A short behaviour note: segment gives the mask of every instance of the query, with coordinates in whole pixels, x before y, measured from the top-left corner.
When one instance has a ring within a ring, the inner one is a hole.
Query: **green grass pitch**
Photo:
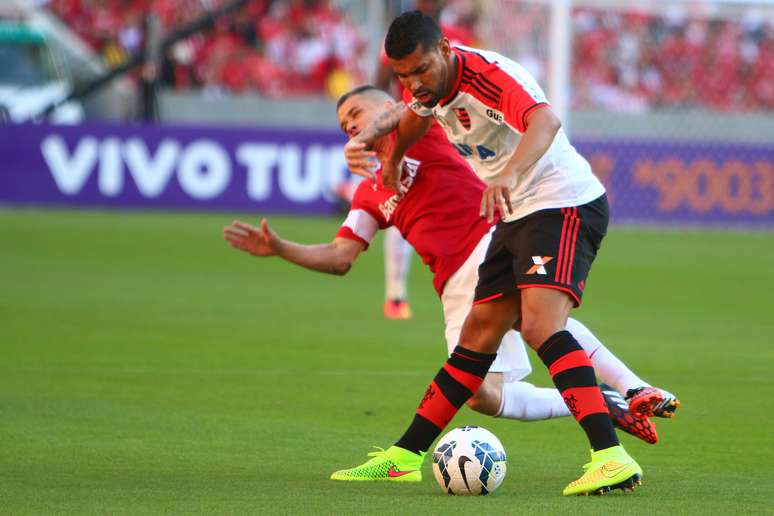
[[[307,514],[696,514],[769,513],[774,512],[774,448],[772,439],[774,340],[774,238],[771,233],[664,231],[613,227],[592,273],[583,310],[575,314],[645,378],[678,394],[684,403],[676,421],[659,420],[661,443],[651,447],[623,435],[623,442],[644,468],[644,485],[636,491],[595,498],[562,498],[561,489],[578,475],[589,454],[584,437],[571,419],[526,423],[482,417],[464,408],[452,425],[481,424],[500,437],[509,453],[509,472],[501,488],[490,497],[451,497],[441,494],[427,462],[424,481],[419,485],[334,483],[327,478],[333,470],[361,463],[372,445],[389,446],[405,428],[425,387],[445,358],[440,305],[430,285],[430,275],[415,258],[410,287],[416,318],[406,323],[382,319],[382,262],[379,244],[364,254],[347,278],[302,271],[278,260],[258,260],[229,249],[221,239],[221,228],[233,215],[158,214],[19,210],[0,210],[0,514]],[[273,218],[280,235],[306,242],[328,241],[337,228],[337,219]],[[533,382],[548,386],[548,376],[533,355]]]

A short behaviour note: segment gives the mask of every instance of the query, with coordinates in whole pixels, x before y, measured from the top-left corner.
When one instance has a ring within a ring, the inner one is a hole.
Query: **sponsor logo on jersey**
[[[415,181],[420,163],[419,161],[408,158],[404,158],[401,182],[401,191],[395,194],[382,203],[379,204],[378,207],[387,222],[389,222],[400,202],[405,196]]]
[[[457,118],[462,125],[466,130],[470,130],[471,126],[471,120],[469,115],[465,108],[454,108],[454,112]]]
[[[493,120],[499,124],[501,124],[503,120],[503,117],[501,113],[491,109],[486,109],[486,116]]]
[[[551,261],[554,257],[546,256],[543,257],[539,256],[532,256],[532,260],[534,265],[525,273],[528,275],[537,274],[546,276],[547,272],[544,266]]]

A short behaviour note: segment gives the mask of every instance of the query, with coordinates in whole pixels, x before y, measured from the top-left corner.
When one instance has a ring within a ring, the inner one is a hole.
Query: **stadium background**
[[[257,262],[231,252],[220,240],[220,228],[236,216],[252,221],[266,214],[283,236],[311,243],[331,239],[339,222],[336,186],[347,177],[334,108],[337,95],[373,77],[386,24],[413,2],[382,1],[6,0],[0,3],[0,294],[0,513],[184,513],[510,512],[767,513],[772,507],[770,424],[772,301],[774,243],[774,5],[770,2],[551,0],[448,1],[441,18],[481,45],[520,60],[544,85],[577,145],[610,191],[614,226],[597,263],[581,318],[646,378],[679,394],[685,405],[678,420],[660,423],[662,442],[654,448],[626,441],[646,468],[646,486],[633,496],[583,503],[561,500],[557,490],[578,465],[581,442],[568,421],[527,424],[481,418],[466,410],[454,421],[481,423],[501,437],[510,455],[511,469],[502,489],[488,500],[452,500],[439,496],[428,478],[421,486],[340,486],[326,480],[332,470],[360,462],[370,445],[388,445],[408,420],[419,395],[442,358],[442,317],[427,274],[416,260],[410,281],[415,320],[398,323],[381,320],[381,253],[370,251],[346,279],[322,277],[270,260]],[[534,381],[549,384],[538,364]]]

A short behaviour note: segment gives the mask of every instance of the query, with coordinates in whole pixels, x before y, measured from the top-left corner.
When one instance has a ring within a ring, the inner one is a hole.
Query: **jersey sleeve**
[[[336,235],[337,238],[344,238],[362,243],[368,248],[369,245],[379,228],[378,222],[367,211],[360,209],[352,209],[339,229]]]
[[[363,243],[367,249],[374,236],[379,229],[386,228],[389,224],[380,216],[376,201],[369,192],[373,182],[367,179],[360,182],[355,192],[352,201],[351,208],[346,218],[337,233],[336,237],[341,238],[345,238]]]
[[[512,127],[523,133],[526,129],[526,118],[529,113],[540,106],[547,105],[548,102],[543,93],[538,89],[530,87],[528,84],[520,82],[517,79],[508,77],[511,80],[503,81],[506,85],[503,89],[501,100],[501,110],[507,123]]]
[[[424,106],[417,100],[414,98],[409,90],[404,88],[403,91],[403,99],[407,106],[416,114],[421,117],[428,117],[433,116],[432,109]]]

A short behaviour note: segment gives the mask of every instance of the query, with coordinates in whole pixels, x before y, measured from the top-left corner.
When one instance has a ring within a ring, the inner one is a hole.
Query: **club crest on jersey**
[[[385,201],[379,204],[378,207],[385,219],[389,222],[398,205],[408,192],[412,186],[416,178],[420,164],[419,161],[406,157],[403,162],[402,169],[402,174],[400,182],[402,191],[393,195]]]
[[[466,130],[470,130],[471,126],[471,120],[469,115],[465,108],[454,108],[454,112],[458,119],[462,125]]]

